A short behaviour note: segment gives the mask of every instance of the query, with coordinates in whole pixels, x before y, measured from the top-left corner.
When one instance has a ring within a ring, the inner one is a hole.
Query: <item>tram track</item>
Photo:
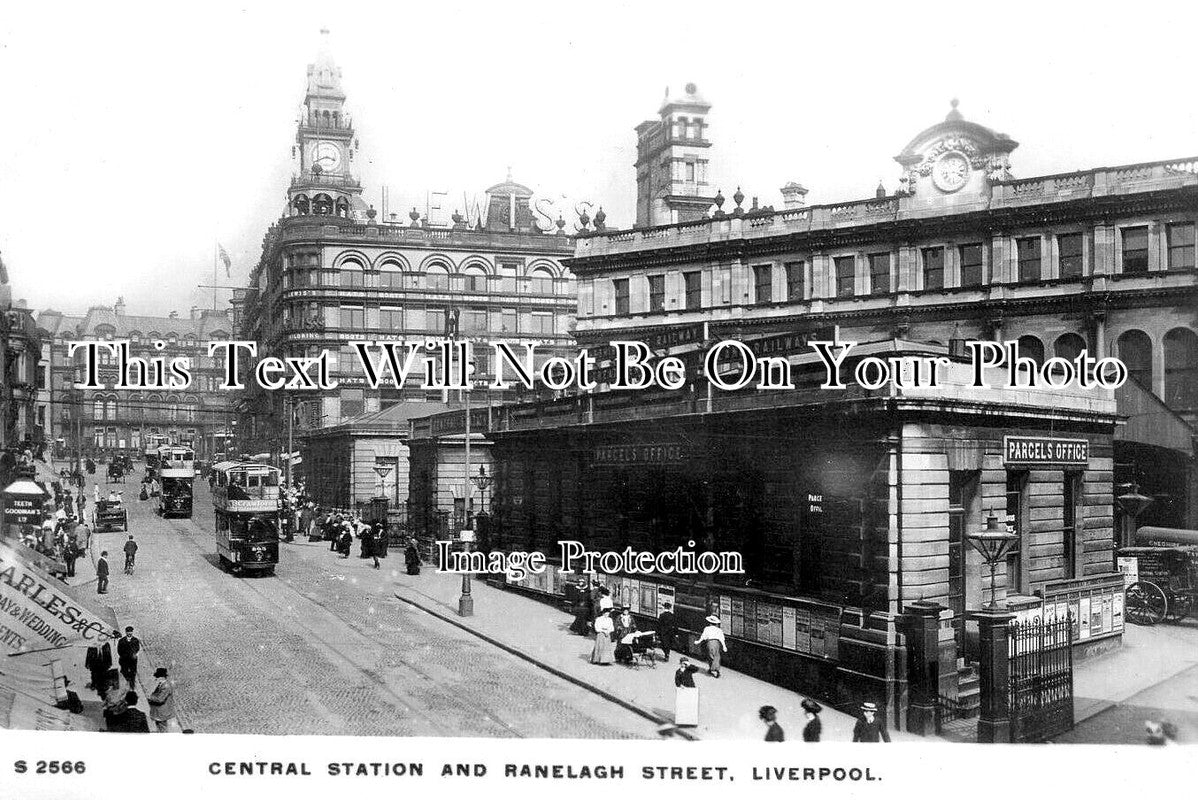
[[[462,736],[461,730],[450,726],[412,703],[401,693],[379,679],[378,669],[357,656],[350,655],[326,639],[323,633],[307,621],[300,605],[305,603],[330,616],[343,631],[352,631],[355,636],[367,641],[353,642],[365,651],[378,643],[350,622],[338,615],[323,602],[298,590],[275,576],[236,580],[238,590],[257,598],[293,628],[304,633],[308,642],[317,647],[326,657],[371,681],[377,691],[399,708],[430,725],[442,736]],[[451,704],[473,719],[488,722],[494,732],[479,734],[524,739],[526,735],[514,725],[494,712],[483,713],[484,706],[471,703],[452,691],[440,691],[436,699],[440,703]],[[183,536],[203,556],[213,551],[211,539],[193,519],[163,519],[170,529]],[[401,667],[431,686],[440,687],[440,679],[404,658]],[[285,591],[293,602],[288,603],[289,598],[281,596]]]

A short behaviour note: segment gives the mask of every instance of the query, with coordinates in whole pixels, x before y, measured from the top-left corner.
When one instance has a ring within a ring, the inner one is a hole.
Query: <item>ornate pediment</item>
[[[954,100],[952,109],[943,121],[926,129],[912,139],[895,159],[904,167],[903,183],[908,194],[916,194],[920,185],[930,184],[942,193],[951,194],[968,186],[979,187],[976,177],[980,175],[986,182],[1010,179],[1009,154],[1019,144],[1009,137],[978,124],[964,120],[958,111]]]

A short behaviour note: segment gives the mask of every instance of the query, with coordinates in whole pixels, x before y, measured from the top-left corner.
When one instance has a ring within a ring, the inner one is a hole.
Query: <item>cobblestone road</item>
[[[206,485],[197,484],[194,519],[159,520],[149,504],[130,500],[131,530],[139,544],[136,575],[126,577],[116,565],[108,597],[123,624],[135,625],[145,648],[141,679],[149,681],[149,663],[168,666],[175,681],[184,723],[200,732],[306,734],[606,738],[654,737],[653,723],[395,600],[389,578],[402,561],[393,554],[379,571],[355,557],[342,561],[323,544],[282,544],[277,577],[235,577],[221,570],[215,558],[211,504]],[[125,533],[98,534],[95,540],[117,566]],[[125,487],[126,496],[135,497],[132,482]]]

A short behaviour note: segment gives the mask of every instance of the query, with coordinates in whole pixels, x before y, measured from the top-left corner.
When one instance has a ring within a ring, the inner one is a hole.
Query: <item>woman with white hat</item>
[[[709,664],[708,674],[716,678],[720,678],[720,664],[722,655],[727,649],[724,634],[721,627],[721,621],[719,617],[713,614],[705,618],[707,625],[703,630],[698,641],[700,645],[704,647],[708,658]]]

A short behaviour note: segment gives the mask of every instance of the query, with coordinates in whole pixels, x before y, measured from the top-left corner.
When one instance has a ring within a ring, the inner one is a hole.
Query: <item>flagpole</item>
[[[217,261],[218,257],[217,252],[219,245],[214,238],[213,265],[213,311],[216,312],[217,308],[217,290],[216,286],[217,282]]]

